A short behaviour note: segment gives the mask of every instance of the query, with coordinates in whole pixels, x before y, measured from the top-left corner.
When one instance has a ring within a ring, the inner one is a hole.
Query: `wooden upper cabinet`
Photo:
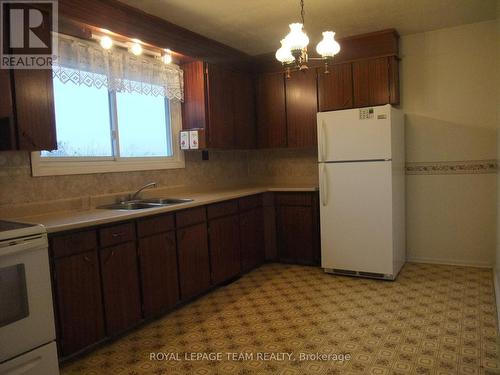
[[[249,74],[237,72],[232,73],[232,81],[233,85],[232,90],[234,118],[234,137],[235,147],[239,149],[248,149],[255,148],[256,144],[255,111],[255,92],[253,76]]]
[[[287,144],[289,148],[298,147],[315,147],[317,143],[316,118],[316,114],[318,110],[317,101],[317,73],[315,69],[309,69],[305,71],[294,72],[289,78],[285,79],[286,97]]]
[[[251,73],[233,71],[214,64],[208,64],[201,61],[195,61],[183,65],[184,77],[184,91],[185,99],[183,105],[183,129],[205,129],[206,140],[200,140],[200,144],[205,143],[208,148],[225,149],[248,148],[254,147],[255,143],[254,104],[254,87]]]
[[[0,150],[24,150],[28,151],[53,150],[57,148],[53,86],[51,69],[12,69],[0,72],[0,94],[2,98],[0,106]],[[44,23],[38,29],[37,33],[49,35],[51,31],[48,24]],[[5,38],[8,33],[8,22],[2,22],[2,27],[7,28],[2,31]],[[23,53],[23,49],[17,49],[15,53]]]
[[[319,112],[353,108],[353,94],[352,71],[352,65],[348,63],[347,63],[330,66],[328,75],[324,73],[324,68],[318,68],[318,94]]]
[[[391,103],[390,79],[389,81],[390,74],[389,59],[388,57],[376,58],[353,62],[353,74],[354,104],[355,107],[362,107],[380,105]]]
[[[208,143],[211,148],[233,148],[234,144],[234,119],[233,106],[232,83],[232,72],[212,64],[207,64],[207,77],[208,99],[209,122]]]
[[[258,76],[256,88],[257,118],[257,145],[261,148],[286,147],[287,143],[287,122],[285,96],[285,85],[283,73],[263,73]]]

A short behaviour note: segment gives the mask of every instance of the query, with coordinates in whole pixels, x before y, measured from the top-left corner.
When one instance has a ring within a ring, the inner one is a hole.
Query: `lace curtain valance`
[[[111,91],[124,92],[135,92],[147,95],[160,96],[183,101],[183,72],[178,66],[165,64],[157,59],[145,56],[136,56],[126,51],[115,48],[108,50],[101,48],[97,43],[59,34],[58,43],[58,53],[57,58],[53,65],[53,76],[62,82],[99,88],[105,86]]]

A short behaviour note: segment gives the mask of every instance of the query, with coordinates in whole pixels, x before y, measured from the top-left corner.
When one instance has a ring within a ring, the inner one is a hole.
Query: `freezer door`
[[[322,268],[377,273],[387,275],[393,275],[392,199],[391,175],[392,161],[383,162],[327,163],[319,163],[320,187],[321,245],[322,263]]]
[[[327,112],[322,112],[317,114],[318,138],[318,158],[319,162],[326,161],[382,160],[391,159],[391,105],[387,105],[376,107],[355,109]]]

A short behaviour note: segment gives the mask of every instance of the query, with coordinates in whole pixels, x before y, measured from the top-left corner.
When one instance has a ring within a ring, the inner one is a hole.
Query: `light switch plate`
[[[192,149],[198,149],[199,147],[199,140],[198,131],[194,130],[195,131],[189,131],[189,148]]]

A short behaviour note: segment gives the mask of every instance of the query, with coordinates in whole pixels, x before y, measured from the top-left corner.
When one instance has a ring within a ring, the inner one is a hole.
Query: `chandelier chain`
[[[300,0],[301,12],[301,16],[302,24],[304,25],[305,21],[304,23],[305,15],[304,4],[304,0]]]

